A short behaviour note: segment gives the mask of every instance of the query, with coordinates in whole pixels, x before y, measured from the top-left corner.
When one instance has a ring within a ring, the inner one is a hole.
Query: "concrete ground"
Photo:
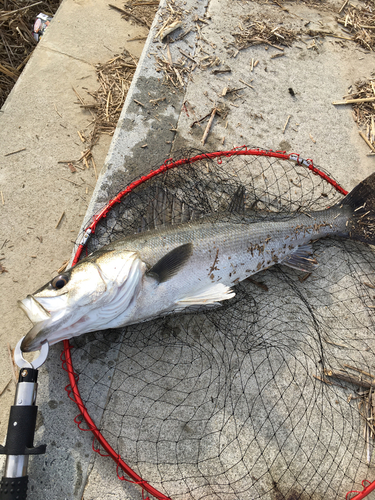
[[[29,329],[29,323],[16,308],[16,301],[48,281],[64,260],[70,257],[72,246],[87,208],[90,216],[128,178],[144,173],[173,151],[183,147],[201,147],[202,128],[190,128],[191,123],[220,105],[228,110],[226,119],[215,118],[206,145],[208,150],[228,149],[245,144],[297,152],[323,166],[348,190],[375,170],[375,158],[367,155],[368,149],[359,136],[350,109],[330,104],[342,97],[356,80],[368,78],[375,56],[352,43],[331,37],[314,41],[305,34],[280,57],[272,57],[281,52],[273,47],[256,46],[238,52],[233,45],[233,34],[246,14],[301,29],[309,21],[309,28],[341,34],[335,19],[342,2],[329,2],[317,8],[303,3],[288,3],[283,10],[276,5],[224,0],[187,1],[181,6],[177,0],[173,5],[183,8],[183,28],[189,34],[170,46],[170,57],[177,62],[183,52],[200,65],[186,75],[183,89],[164,85],[161,73],[156,71],[155,57],[169,58],[167,46],[154,39],[161,25],[157,20],[150,34],[111,146],[107,137],[94,151],[97,166],[106,163],[89,204],[95,179],[91,170],[72,175],[59,161],[79,157],[83,148],[76,131],[85,127],[90,118],[77,108],[72,86],[80,93],[95,86],[94,64],[105,61],[125,47],[138,57],[142,47],[139,42],[126,42],[127,36],[145,32],[127,23],[103,2],[65,0],[45,37],[39,45],[0,115],[1,166],[0,186],[4,199],[0,240],[2,264],[8,271],[1,274],[1,379],[7,388],[1,397],[1,431],[4,436],[7,410],[12,402],[13,390],[7,344],[13,345]],[[48,363],[41,371],[39,396],[40,418],[36,440],[47,443],[48,455],[34,458],[30,470],[32,498],[141,499],[140,488],[125,482],[117,482],[115,468],[109,460],[100,461],[91,451],[91,436],[78,431],[72,420],[78,412],[65,395],[66,375],[60,368],[60,345],[52,348]],[[214,74],[215,66],[203,69],[206,58],[220,59],[220,68],[230,68],[230,72]],[[83,177],[80,188],[62,178],[74,179]],[[242,88],[236,95],[223,92],[224,88]],[[165,97],[156,107],[149,100]],[[56,230],[56,225],[63,211],[66,216]],[[164,3],[159,13],[163,20],[166,15]],[[251,60],[260,62],[251,70]],[[289,127],[283,128],[289,115]],[[101,369],[93,365],[93,374]],[[107,399],[105,392],[97,398]],[[24,148],[22,152],[4,156]]]
[[[67,164],[58,162],[79,159],[86,145],[81,142],[77,132],[87,128],[92,120],[91,114],[81,108],[73,88],[89,103],[86,90],[95,91],[98,87],[95,65],[106,62],[126,49],[136,58],[140,57],[145,40],[128,42],[128,38],[147,37],[148,29],[122,19],[121,14],[108,6],[108,2],[100,0],[64,0],[53,21],[35,50],[29,62],[0,112],[0,190],[2,194],[0,205],[2,220],[0,227],[0,261],[3,271],[0,276],[0,315],[1,319],[0,336],[0,440],[3,441],[7,429],[9,409],[13,402],[15,389],[9,351],[30,328],[30,323],[16,304],[27,293],[40,287],[40,283],[50,280],[65,261],[70,259],[74,240],[78,233],[96,182],[93,168],[71,173]],[[111,136],[103,135],[93,150],[97,171],[101,169],[111,141]],[[56,228],[63,212],[64,217]]]
[[[98,87],[94,65],[105,62],[126,49],[138,58],[141,54],[144,41],[127,42],[128,38],[146,36],[149,30],[127,22],[104,1],[65,1],[60,7],[53,22],[46,32],[0,113],[0,188],[3,197],[0,205],[2,220],[0,229],[1,265],[7,270],[1,274],[0,381],[1,402],[0,435],[5,436],[8,407],[12,403],[14,392],[8,346],[14,347],[19,337],[29,329],[29,322],[16,304],[25,294],[26,289],[33,290],[52,277],[58,268],[71,256],[72,246],[80,227],[96,182],[93,169],[71,173],[67,165],[58,162],[79,159],[85,147],[76,131],[85,129],[91,121],[91,114],[80,107],[73,88],[88,101],[86,90],[95,91]],[[102,167],[112,137],[103,135],[98,145],[94,147],[94,157],[98,170]],[[63,212],[65,214],[60,224],[56,226]]]

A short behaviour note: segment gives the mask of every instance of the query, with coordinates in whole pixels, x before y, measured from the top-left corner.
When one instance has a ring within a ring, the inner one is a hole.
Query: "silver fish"
[[[243,215],[232,213],[213,218],[207,217],[194,221],[134,235],[114,242],[89,255],[75,266],[52,280],[38,291],[18,303],[34,324],[22,343],[22,351],[38,350],[44,342],[51,344],[92,331],[125,326],[186,309],[190,307],[216,305],[225,300],[231,299],[235,294],[231,287],[250,276],[275,264],[283,264],[309,273],[318,265],[312,254],[311,241],[330,236],[356,239],[371,244],[375,244],[375,173],[361,183],[338,204],[326,210],[308,213],[285,214]]]

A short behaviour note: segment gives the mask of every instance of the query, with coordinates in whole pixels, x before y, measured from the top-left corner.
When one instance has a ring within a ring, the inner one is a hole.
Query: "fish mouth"
[[[34,296],[30,295],[17,303],[20,307],[34,324],[21,343],[21,352],[30,352],[40,350],[45,341],[51,346],[63,340],[82,333],[86,331],[85,324],[86,326],[87,316],[74,313],[66,309],[61,309],[51,310],[51,314]]]
[[[40,350],[42,346],[42,344],[48,341],[47,336],[47,331],[43,330],[44,325],[45,327],[45,322],[41,321],[40,323],[35,324],[33,328],[29,331],[23,340],[21,344],[21,352],[30,352]]]
[[[41,349],[42,344],[48,341],[48,336],[51,330],[52,325],[55,323],[50,312],[32,295],[27,295],[27,297],[21,301],[17,301],[19,306],[30,320],[34,324],[21,343],[21,350],[24,352],[29,352]]]
[[[17,301],[19,306],[34,325],[42,321],[46,321],[46,320],[50,319],[51,315],[50,313],[41,303],[37,301],[33,295],[27,295],[27,297],[21,301]]]

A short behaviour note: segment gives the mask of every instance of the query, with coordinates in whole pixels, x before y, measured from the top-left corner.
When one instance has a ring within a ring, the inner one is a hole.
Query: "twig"
[[[19,74],[16,73],[7,68],[0,64],[0,72],[1,72],[17,81]]]
[[[342,365],[345,367],[361,373],[373,379],[375,379],[375,376],[371,375],[371,374],[360,369],[351,365],[346,364]]]
[[[68,161],[59,161],[56,163],[61,164],[68,164],[69,167],[69,164],[74,164],[74,167],[79,169],[81,170],[85,170],[84,168],[78,165],[76,160],[72,160]]]
[[[285,56],[285,53],[278,53],[271,55],[271,59],[273,59]]]
[[[66,268],[69,262],[69,260],[65,260],[62,265],[61,265],[59,269],[57,269],[56,273],[59,274],[63,272]]]
[[[159,0],[158,1],[142,2],[140,2],[132,4],[132,7],[139,6],[145,6],[154,5],[156,6],[160,4]]]
[[[62,115],[58,112],[55,102],[54,104],[54,108],[57,114],[62,118]]]
[[[165,100],[167,98],[165,97],[160,97],[162,98],[152,99],[148,101],[153,104],[157,104],[157,103]]]
[[[283,128],[283,132],[282,133],[284,134],[289,121],[291,117],[291,115],[288,115],[287,119]]]
[[[318,376],[314,375],[313,374],[313,378],[314,378],[328,385],[335,385],[333,384],[327,380]]]
[[[207,118],[207,117],[211,115],[211,112],[207,114],[198,120],[194,121],[190,126],[191,129],[195,124],[196,124],[201,122]]]
[[[162,41],[167,35],[171,33],[177,29],[182,27],[182,22],[180,21],[174,21],[174,22],[169,25],[168,25],[161,30],[160,35],[160,40]]]
[[[131,17],[137,21],[141,24],[145,26],[149,29],[150,29],[150,27],[148,23],[141,19],[136,16],[130,12],[124,9],[123,9],[111,4],[107,4],[110,5],[108,6],[120,12],[126,16]]]
[[[72,181],[69,179],[62,177],[61,179],[65,180],[79,187],[81,187],[81,185]]]
[[[55,227],[56,230],[59,226],[65,214],[65,210],[61,215]]]
[[[202,145],[204,145],[208,135],[216,113],[217,112],[217,108],[216,107],[212,110],[210,118],[208,122],[202,138],[201,141]]]
[[[168,61],[171,66],[173,66],[173,62],[172,57],[170,50],[169,44],[167,44],[167,53]]]
[[[0,396],[4,393],[7,388],[12,380],[12,376],[7,383],[1,391],[0,394]]]
[[[362,131],[359,131],[359,134],[370,148],[373,152],[375,152],[375,148]]]
[[[240,82],[249,87],[253,89],[255,88],[241,79],[239,79],[239,83]]]
[[[82,105],[85,105],[85,102],[84,101],[78,93],[74,87],[72,87],[72,88],[80,102],[81,102]]]
[[[327,339],[325,339],[325,342],[332,345],[345,348],[350,348],[347,345],[338,343],[336,342],[331,341]]]
[[[194,58],[180,48],[179,49],[180,53],[182,54],[189,59],[195,63],[196,62]]]
[[[370,389],[371,387],[375,387],[375,380],[373,384],[367,381],[361,380],[350,376],[350,375],[339,373],[341,372],[335,372],[331,370],[325,370],[324,372],[326,376],[333,378],[335,378],[358,386],[363,388]]]
[[[369,98],[364,98],[350,99],[342,101],[336,101],[332,102],[333,105],[337,105],[352,104],[367,102],[371,102],[375,101],[375,97],[367,97]]]
[[[22,148],[22,149],[9,153],[5,154],[4,157],[10,156],[11,155],[16,154],[18,153],[26,150],[26,148]]]
[[[374,434],[375,434],[375,429],[374,427],[362,413],[360,413],[361,416],[363,416],[361,417],[365,419],[366,423]]]
[[[33,7],[38,5],[42,3],[42,1],[40,1],[33,4],[11,11],[6,11],[1,13],[0,16],[0,21],[2,21],[6,20],[10,17],[17,13],[22,11]]]
[[[344,10],[347,5],[349,0],[345,0],[345,1],[341,7],[338,12],[339,14]]]
[[[91,153],[90,149],[88,149],[84,151],[81,156],[77,161],[78,162],[79,162],[85,158],[86,157],[90,155],[91,155]]]
[[[131,41],[135,41],[146,40],[147,38],[147,36],[142,36],[140,37],[136,37],[128,39],[127,42]]]
[[[80,139],[82,143],[86,142],[86,140],[80,132],[81,131],[77,131],[77,135],[78,134]]]
[[[174,70],[181,86],[182,87],[184,87],[184,83],[180,74],[178,70],[176,69],[178,68],[173,67]]]
[[[92,155],[91,156],[91,160],[93,164],[94,171],[96,180],[98,180],[98,176],[97,171],[96,164]]]
[[[8,350],[9,358],[11,365],[12,377],[15,384],[16,386],[17,384],[17,371],[14,362],[12,350],[8,342],[7,346]]]

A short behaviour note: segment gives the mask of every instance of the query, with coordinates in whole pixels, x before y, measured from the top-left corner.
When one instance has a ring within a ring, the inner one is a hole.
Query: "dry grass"
[[[264,44],[277,47],[282,46],[289,46],[297,39],[299,34],[294,31],[274,23],[268,20],[262,21],[255,20],[251,17],[244,18],[244,20],[240,30],[232,34],[236,40],[236,44],[239,49],[244,49],[250,46]]]
[[[133,23],[142,25],[148,29],[150,29],[152,23],[157,9],[159,4],[159,0],[132,0],[125,3],[124,7],[120,8],[109,3],[110,7],[120,12],[121,12],[122,16],[124,19]]]
[[[37,43],[33,38],[32,31],[36,16],[41,12],[53,16],[59,6],[61,0],[45,0],[41,1],[33,0],[0,0],[0,106],[2,106],[22,71]]]
[[[76,131],[85,148],[80,158],[76,160],[66,161],[60,163],[67,163],[71,172],[75,172],[77,168],[82,169],[89,168],[91,163],[94,169],[96,178],[97,178],[97,170],[92,151],[92,149],[98,141],[101,134],[113,135],[128,91],[137,66],[137,60],[126,51],[124,53],[113,58],[103,64],[96,65],[97,78],[99,82],[99,88],[95,91],[86,91],[95,100],[90,103],[73,88],[78,100],[80,107],[89,111],[92,117],[90,124],[84,130]]]
[[[352,103],[354,119],[361,130],[369,142],[375,150],[375,101],[371,101],[369,102],[364,102],[353,104]],[[375,79],[368,81],[358,81],[355,85],[355,91],[350,95],[350,99],[354,99],[375,98]]]
[[[364,48],[371,51],[375,50],[375,15],[374,13],[375,7],[368,4],[362,7],[355,7],[351,5],[345,14],[343,18],[338,19],[338,23],[342,26],[343,31],[352,35],[354,41]]]
[[[104,63],[96,66],[97,77],[100,85],[97,91],[92,92],[88,92],[95,100],[95,104],[81,104],[82,107],[89,108],[93,115],[94,124],[89,140],[91,147],[95,144],[101,134],[107,134],[112,135],[115,129],[129,88],[137,66],[137,60],[126,51],[124,53],[115,57]]]

